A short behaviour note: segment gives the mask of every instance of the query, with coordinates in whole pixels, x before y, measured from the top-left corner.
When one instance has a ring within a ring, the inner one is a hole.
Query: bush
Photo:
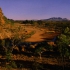
[[[42,70],[43,68],[43,66],[37,62],[34,62],[32,68],[32,70]]]
[[[11,70],[12,68],[10,65],[6,65],[6,70]]]
[[[13,60],[11,63],[11,67],[13,68],[17,68],[17,66],[15,62]]]

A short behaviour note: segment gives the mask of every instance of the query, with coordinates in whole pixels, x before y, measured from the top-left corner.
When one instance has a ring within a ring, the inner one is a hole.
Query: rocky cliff
[[[1,8],[0,9],[0,24],[5,24],[4,15]]]

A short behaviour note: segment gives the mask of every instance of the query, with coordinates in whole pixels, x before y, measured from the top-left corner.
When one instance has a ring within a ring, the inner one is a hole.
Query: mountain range
[[[68,21],[68,19],[66,18],[57,17],[53,17],[48,19],[44,19],[42,20],[49,21]]]

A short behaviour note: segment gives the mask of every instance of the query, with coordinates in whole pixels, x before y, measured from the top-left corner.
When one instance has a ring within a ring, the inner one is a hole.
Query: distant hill
[[[53,17],[48,19],[44,19],[42,20],[49,21],[68,21],[68,19],[66,18],[57,17]]]

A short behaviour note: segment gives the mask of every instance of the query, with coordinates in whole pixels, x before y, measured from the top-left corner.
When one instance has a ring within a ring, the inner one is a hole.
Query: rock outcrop
[[[4,15],[1,8],[0,9],[0,24],[5,24]]]
[[[12,38],[11,37],[12,34],[10,30],[9,32],[9,25],[12,26],[10,24],[6,24],[6,23],[8,20],[4,15],[1,8],[0,9],[0,39]],[[9,23],[9,22],[8,21],[8,23]]]

